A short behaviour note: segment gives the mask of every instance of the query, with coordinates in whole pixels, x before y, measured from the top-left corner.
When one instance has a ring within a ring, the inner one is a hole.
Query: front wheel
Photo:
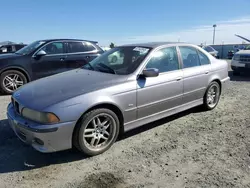
[[[220,97],[221,91],[220,85],[216,82],[212,82],[208,87],[206,92],[204,96],[203,107],[204,105],[205,110],[210,110],[214,109],[217,105],[219,101]]]
[[[11,94],[20,87],[27,83],[27,79],[24,74],[19,71],[13,70],[9,70],[4,72],[0,75],[0,89],[2,93],[7,94]]]
[[[116,114],[112,111],[111,110],[102,108],[103,109],[96,109],[89,112],[84,115],[78,125],[73,136],[74,142],[75,147],[82,152],[90,156],[92,156],[100,154],[104,152],[109,149],[116,140],[118,136],[119,132],[119,120]]]

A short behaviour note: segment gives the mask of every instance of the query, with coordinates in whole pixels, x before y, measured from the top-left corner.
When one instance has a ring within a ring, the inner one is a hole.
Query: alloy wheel
[[[207,104],[210,108],[214,108],[217,104],[219,99],[220,91],[219,87],[218,86],[214,84],[214,85],[211,86],[208,91],[207,96]]]
[[[84,133],[83,138],[87,148],[91,150],[99,150],[103,148],[107,145],[109,144],[109,143],[115,135],[115,123],[116,123],[114,119],[111,115],[104,113],[94,116],[90,121],[89,121],[84,131]]]
[[[24,84],[24,79],[23,81],[22,77],[17,74],[9,74],[5,76],[3,80],[3,86],[7,91],[12,92],[13,92]]]

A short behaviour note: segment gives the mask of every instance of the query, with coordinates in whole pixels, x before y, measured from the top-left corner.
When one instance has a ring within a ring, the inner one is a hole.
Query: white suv
[[[232,67],[233,73],[234,75],[238,75],[242,72],[246,72],[249,71],[250,73],[250,46],[247,46],[245,50],[241,50],[234,54],[231,64],[231,69]]]

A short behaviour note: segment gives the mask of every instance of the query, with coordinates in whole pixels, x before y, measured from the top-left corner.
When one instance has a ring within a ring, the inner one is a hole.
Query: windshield
[[[117,47],[110,50],[93,60],[89,63],[83,66],[84,69],[87,69],[95,71],[104,72],[112,74],[125,75],[133,73],[139,66],[145,58],[149,53],[151,49],[152,48],[143,47],[129,46],[126,46],[122,47]]]
[[[29,54],[35,50],[43,44],[46,42],[44,41],[36,41],[22,48],[16,52],[18,54],[25,55]]]

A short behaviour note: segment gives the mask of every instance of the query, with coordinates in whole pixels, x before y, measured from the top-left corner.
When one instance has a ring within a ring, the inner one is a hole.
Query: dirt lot
[[[243,76],[239,77],[235,77],[231,76],[231,81],[228,88],[222,96],[219,104],[215,110],[207,112],[203,112],[196,108],[162,120],[147,125],[128,133],[119,140],[115,144],[109,151],[101,155],[87,159],[76,151],[67,151],[50,154],[42,154],[35,151],[30,147],[25,145],[19,141],[10,129],[6,120],[6,108],[9,101],[9,96],[0,96],[0,188],[23,187],[27,188],[42,187],[55,187],[62,188],[66,187],[83,188],[91,187],[95,188],[100,187],[117,188],[166,187],[172,188],[177,187],[206,187],[210,188],[215,187],[237,187],[241,188],[250,186],[250,77]]]

